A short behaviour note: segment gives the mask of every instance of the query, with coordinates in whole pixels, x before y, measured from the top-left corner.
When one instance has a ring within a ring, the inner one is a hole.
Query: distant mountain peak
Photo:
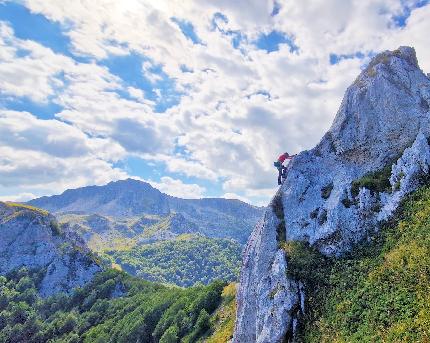
[[[156,190],[150,183],[136,179],[130,178],[114,181],[109,182],[106,186],[115,187],[136,187],[143,188],[152,189]],[[100,186],[98,187],[102,187],[104,186]]]
[[[232,238],[242,243],[246,240],[252,227],[261,216],[263,209],[245,203],[241,201],[221,198],[183,199],[167,195],[154,188],[148,183],[129,178],[129,179],[111,182],[103,186],[91,186],[68,190],[59,195],[35,199],[28,202],[28,204],[42,208],[58,215],[64,214],[97,215],[104,217],[96,217],[86,219],[91,222],[106,222],[106,217],[126,218],[137,217],[143,218],[135,223],[137,228],[144,223],[155,222],[143,216],[167,217],[171,214],[170,225],[175,232],[199,232],[209,237]]]

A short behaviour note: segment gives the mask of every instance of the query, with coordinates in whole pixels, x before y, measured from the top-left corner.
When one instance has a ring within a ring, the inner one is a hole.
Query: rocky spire
[[[369,231],[376,229],[380,221],[389,217],[404,196],[417,188],[423,175],[427,173],[430,160],[427,139],[430,135],[430,80],[419,68],[414,49],[409,47],[401,47],[394,51],[386,51],[374,57],[367,67],[347,90],[339,110],[330,129],[314,149],[300,153],[290,164],[287,178],[273,199],[264,216],[251,235],[244,253],[237,299],[238,305],[235,331],[233,341],[239,343],[274,343],[294,340],[295,331],[303,309],[304,294],[300,282],[286,277],[285,270],[288,266],[288,258],[281,248],[283,241],[306,241],[323,253],[330,255],[339,255],[351,248],[352,244],[364,238]],[[375,172],[372,177],[384,179],[385,188],[367,189],[359,180],[368,172]],[[384,167],[391,176],[382,172]]]

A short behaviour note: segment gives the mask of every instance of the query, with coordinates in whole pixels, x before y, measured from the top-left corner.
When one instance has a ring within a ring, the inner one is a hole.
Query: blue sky
[[[274,158],[286,150],[296,153],[314,146],[330,125],[346,87],[377,52],[404,44],[415,46],[420,62],[429,64],[429,52],[424,36],[430,27],[426,20],[430,13],[427,1],[364,1],[358,4],[335,0],[315,2],[311,5],[269,0],[225,3],[218,6],[191,2],[177,6],[165,1],[128,0],[107,6],[102,0],[85,3],[70,2],[66,7],[55,1],[0,1],[0,102],[0,199],[24,200],[35,196],[60,193],[68,188],[103,183],[128,177],[139,178],[170,194],[185,197],[232,197],[261,205],[267,202],[276,189],[276,172],[271,165]]]

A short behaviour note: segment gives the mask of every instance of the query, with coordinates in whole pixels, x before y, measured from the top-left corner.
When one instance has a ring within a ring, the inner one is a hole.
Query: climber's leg
[[[287,168],[283,166],[282,165],[281,178],[281,179],[282,184],[285,180],[287,175]]]

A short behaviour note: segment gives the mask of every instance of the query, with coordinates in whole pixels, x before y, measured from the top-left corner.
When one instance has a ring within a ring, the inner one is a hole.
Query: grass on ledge
[[[11,207],[16,207],[16,208],[29,210],[37,212],[43,215],[48,215],[49,213],[48,211],[29,205],[20,203],[10,202],[4,202],[5,205]]]

